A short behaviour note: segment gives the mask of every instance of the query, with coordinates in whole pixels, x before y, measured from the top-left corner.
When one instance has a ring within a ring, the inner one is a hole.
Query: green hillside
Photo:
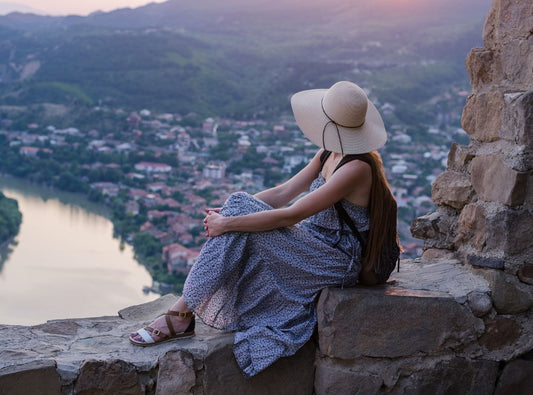
[[[479,0],[463,5],[456,1],[435,0],[441,15],[422,7],[403,9],[393,7],[390,0],[351,2],[336,0],[328,7],[317,1],[286,0],[273,7],[271,2],[259,2],[254,7],[244,6],[242,0],[235,0],[223,7],[212,0],[203,0],[193,3],[175,0],[134,9],[81,17],[54,18],[15,14],[0,18],[0,105],[21,106],[46,102],[71,105],[107,105],[132,109],[146,108],[172,112],[239,117],[267,116],[288,110],[288,96],[297,90],[327,86],[339,79],[354,80],[376,92],[382,100],[397,104],[407,100],[416,105],[452,84],[467,86],[468,82],[463,63],[469,48],[480,44],[484,1]]]

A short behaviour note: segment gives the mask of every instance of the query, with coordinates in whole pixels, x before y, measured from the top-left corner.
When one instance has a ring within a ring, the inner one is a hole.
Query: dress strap
[[[321,165],[320,168],[319,173],[322,172],[323,167],[326,161],[329,157],[331,155],[331,151],[324,150],[321,155],[320,157],[320,161]]]

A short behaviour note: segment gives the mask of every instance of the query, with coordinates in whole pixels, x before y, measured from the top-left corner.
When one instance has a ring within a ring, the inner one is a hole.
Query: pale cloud
[[[110,11],[114,9],[128,7],[133,8],[153,2],[162,2],[166,0],[80,0],[26,0],[10,0],[10,2],[23,4],[49,15],[69,15],[73,14],[80,15],[86,15],[95,11]]]

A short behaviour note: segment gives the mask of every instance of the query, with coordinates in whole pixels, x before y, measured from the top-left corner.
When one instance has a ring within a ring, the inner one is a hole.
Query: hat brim
[[[356,128],[349,128],[337,125],[339,132],[337,135],[337,129],[324,112],[322,108],[322,100],[328,89],[314,89],[299,92],[293,95],[291,99],[291,104],[296,122],[302,131],[309,139],[313,143],[329,151],[347,154],[360,154],[370,152],[378,149],[386,143],[387,139],[387,135],[383,121],[376,107],[368,99],[368,106],[364,124]]]

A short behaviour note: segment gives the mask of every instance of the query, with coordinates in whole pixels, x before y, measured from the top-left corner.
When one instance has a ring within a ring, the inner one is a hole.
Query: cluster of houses
[[[279,122],[222,120],[207,118],[194,127],[181,124],[181,117],[175,114],[154,114],[146,109],[123,117],[129,132],[104,135],[95,130],[85,132],[73,127],[59,130],[52,126],[44,128],[31,124],[26,131],[0,131],[21,156],[38,158],[41,151],[54,156],[54,146],[73,144],[103,155],[110,154],[120,155],[145,154],[150,160],[138,160],[131,164],[131,172],[122,175],[118,182],[98,181],[92,183],[90,187],[109,198],[124,196],[124,212],[133,218],[145,212],[148,220],[140,226],[139,231],[148,232],[163,244],[162,256],[169,273],[187,273],[199,251],[199,246],[206,240],[200,224],[205,208],[221,206],[228,194],[236,190],[246,190],[252,193],[264,188],[265,169],[275,169],[287,177],[316,153],[316,147],[304,138],[293,121],[284,120]],[[393,124],[389,129],[390,141],[383,155],[390,182],[399,206],[411,210],[414,217],[433,209],[428,186],[445,166],[446,157],[452,137],[450,131],[431,126],[427,131],[427,138],[423,141],[411,135],[407,127]],[[229,160],[212,156],[213,148],[219,145],[219,133],[221,129],[234,136],[234,145],[228,149]],[[229,166],[242,158],[245,153],[255,153],[261,158],[254,169],[244,169],[238,173],[228,171]],[[103,168],[121,170],[119,164],[96,162],[82,165],[88,169]],[[380,108],[385,118],[394,113],[395,107],[386,102]],[[163,155],[175,157],[174,165],[152,159]],[[421,244],[414,242],[405,244],[407,251],[416,254]],[[457,128],[456,134],[465,133]],[[441,118],[451,115],[439,114]]]

